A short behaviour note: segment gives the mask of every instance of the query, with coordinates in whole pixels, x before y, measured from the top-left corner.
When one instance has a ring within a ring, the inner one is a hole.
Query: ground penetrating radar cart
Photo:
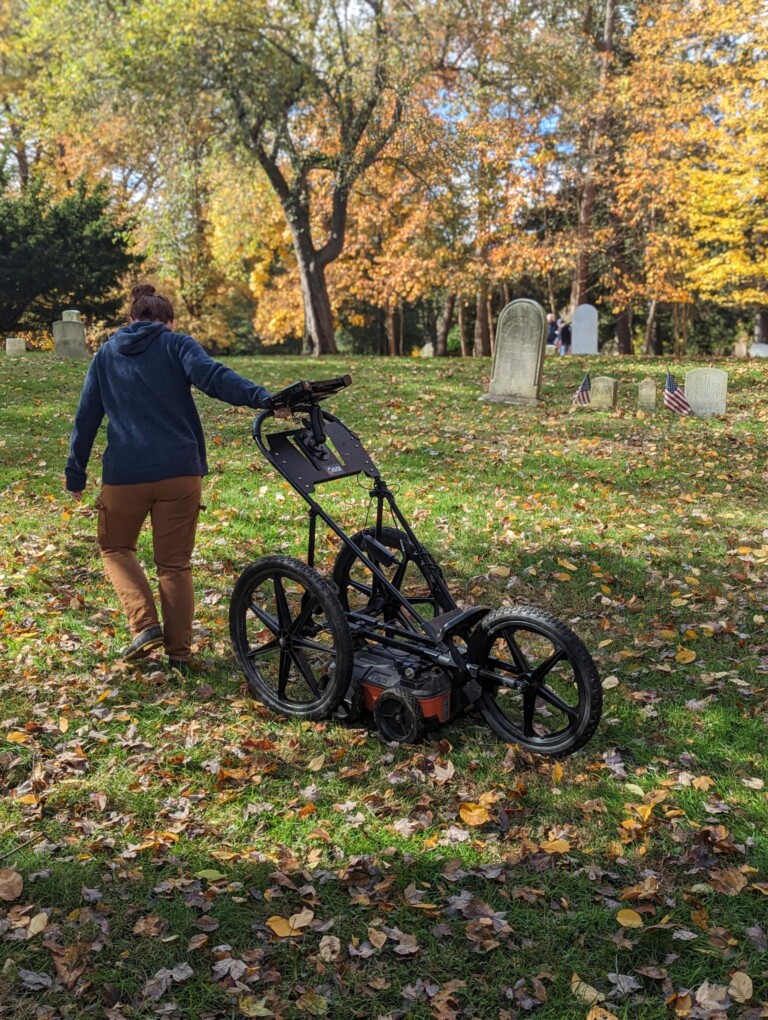
[[[415,535],[358,436],[319,404],[352,382],[348,375],[324,381],[298,382],[277,393],[253,423],[253,438],[264,456],[309,504],[308,562],[280,555],[266,557],[248,565],[237,581],[230,603],[230,632],[236,654],[253,696],[275,711],[294,718],[317,720],[335,715],[353,722],[370,711],[384,740],[395,742],[416,742],[426,729],[444,723],[463,710],[475,705],[497,736],[535,753],[561,758],[581,748],[595,733],[601,714],[602,692],[597,669],[584,643],[564,624],[547,612],[521,604],[492,610],[485,606],[459,607],[447,587],[441,569]],[[376,523],[349,536],[312,496],[316,485],[359,473],[371,479],[370,497]],[[342,540],[329,582],[314,567],[318,517]],[[289,408],[299,426],[264,433],[263,426],[280,408]]]

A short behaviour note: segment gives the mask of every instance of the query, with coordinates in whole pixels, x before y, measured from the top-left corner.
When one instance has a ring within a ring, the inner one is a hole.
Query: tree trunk
[[[490,356],[490,337],[488,325],[488,311],[487,307],[488,301],[487,293],[484,289],[478,292],[476,300],[476,316],[473,355],[479,357],[485,357]]]
[[[570,299],[571,317],[577,306],[586,302],[588,297],[590,260],[593,230],[593,222],[597,193],[596,172],[601,141],[606,125],[606,112],[595,115],[593,122],[586,129],[587,164],[583,189],[579,207],[578,246]],[[613,46],[613,38],[617,0],[605,0],[605,13],[602,39],[595,44],[602,58],[599,93],[602,97],[607,90]]]
[[[627,309],[618,313],[616,323],[616,331],[618,342],[618,350],[620,355],[633,355],[632,330],[632,314],[631,309]]]
[[[403,357],[404,351],[404,304],[401,299],[398,303],[399,329],[398,338],[398,354]]]
[[[386,311],[386,327],[388,346],[388,355],[394,357],[397,355],[397,339],[395,323],[395,311],[393,306],[388,303]]]
[[[338,353],[334,333],[334,325],[324,268],[320,264],[315,253],[306,259],[297,249],[303,303],[305,316],[305,352],[314,355]]]
[[[460,297],[458,308],[458,320],[461,355],[462,359],[468,357],[468,348],[466,331],[465,310],[464,300]]]
[[[448,352],[447,345],[447,339],[453,322],[456,299],[456,294],[448,294],[438,319],[435,351],[435,355],[439,357],[446,357]]]
[[[555,296],[553,274],[551,270],[547,270],[547,284],[549,303],[549,310],[553,315],[557,316],[556,300]]]
[[[760,343],[764,344],[768,343],[768,309],[762,309],[757,312],[755,322],[755,343]]]
[[[491,357],[494,353],[495,349],[495,335],[493,309],[493,302],[492,295],[490,295],[487,304],[488,325],[489,337],[489,346]]]
[[[651,354],[656,355],[661,353],[656,327],[656,323],[657,299],[653,299],[650,303],[646,328],[645,344],[644,353],[647,355]]]

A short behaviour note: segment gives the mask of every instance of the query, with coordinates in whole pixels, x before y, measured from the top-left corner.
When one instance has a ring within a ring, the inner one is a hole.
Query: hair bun
[[[131,291],[131,295],[134,300],[144,295],[154,295],[156,291],[155,287],[149,284],[140,284],[133,287]]]

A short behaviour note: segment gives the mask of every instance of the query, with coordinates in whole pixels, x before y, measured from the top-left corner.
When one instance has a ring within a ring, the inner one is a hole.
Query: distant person
[[[558,346],[558,337],[556,316],[552,313],[547,313],[547,345]]]
[[[104,417],[108,418],[107,443],[102,466],[103,484],[95,505],[98,510],[98,542],[108,574],[127,617],[133,639],[120,656],[125,660],[139,659],[163,644],[171,667],[187,673],[190,668],[194,599],[191,560],[201,502],[202,476],[208,473],[203,428],[191,394],[192,384],[210,396],[236,406],[263,408],[271,393],[210,358],[191,336],[174,332],[174,310],[169,300],[147,284],[132,288],[129,324],[118,330],[94,355],[86,376],[76,414],[65,473],[66,487],[79,501],[86,485],[86,470],[94,439]],[[148,580],[136,556],[138,535],[148,515],[151,521],[154,554],[162,612],[162,628]]]
[[[561,318],[557,323],[558,334],[560,342],[559,351],[560,356],[570,354],[571,342],[571,325]]]

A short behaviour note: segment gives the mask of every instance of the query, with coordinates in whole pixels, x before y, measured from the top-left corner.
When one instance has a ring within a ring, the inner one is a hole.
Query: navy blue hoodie
[[[65,472],[68,491],[82,491],[86,483],[86,470],[94,439],[105,414],[108,419],[107,446],[103,458],[102,482],[117,485],[156,481],[177,476],[207,474],[206,450],[201,422],[189,388],[193,385],[208,395],[234,405],[262,408],[271,393],[210,358],[192,337],[172,332],[164,323],[136,321],[118,331],[95,354],[88,369],[76,415]]]

